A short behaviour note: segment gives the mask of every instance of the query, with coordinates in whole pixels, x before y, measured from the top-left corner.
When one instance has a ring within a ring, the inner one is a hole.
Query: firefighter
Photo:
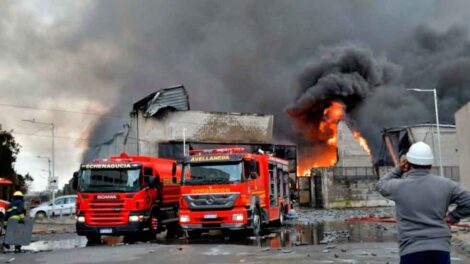
[[[6,216],[3,223],[6,231],[8,221],[9,219],[13,219],[18,221],[20,223],[24,223],[24,220],[26,211],[24,207],[24,199],[23,201],[24,196],[22,192],[20,191],[16,191],[13,195],[13,199],[11,203],[9,205],[6,214]],[[15,245],[15,252],[21,252],[21,245]],[[3,246],[9,250],[10,246],[4,243]]]
[[[412,145],[406,155],[406,159],[402,160],[399,166],[389,172],[376,185],[377,191],[385,197],[394,201],[396,206],[397,227],[400,256],[400,264],[406,264],[410,263],[417,264],[425,263],[430,264],[450,264],[451,234],[449,224],[459,223],[460,219],[470,215],[470,192],[466,191],[457,183],[447,178],[430,174],[434,158],[431,148],[423,142],[417,142]],[[455,210],[448,212],[449,204],[457,204]]]

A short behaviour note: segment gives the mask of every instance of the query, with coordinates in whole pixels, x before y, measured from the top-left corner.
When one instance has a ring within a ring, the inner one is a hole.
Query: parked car
[[[54,202],[50,202],[44,203],[30,210],[29,216],[34,219],[43,219],[54,216],[75,214],[76,195],[67,195],[65,196],[60,196],[55,198]]]

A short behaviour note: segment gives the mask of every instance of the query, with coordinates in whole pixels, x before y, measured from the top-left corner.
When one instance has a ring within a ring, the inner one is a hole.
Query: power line
[[[22,105],[8,104],[4,103],[0,103],[0,106],[15,108],[27,109],[32,110],[38,110],[49,111],[66,113],[77,114],[86,115],[97,116],[107,118],[123,119],[127,119],[128,117],[119,116],[115,115],[111,115],[99,113],[85,112],[66,110],[62,109],[42,108],[30,106]]]
[[[53,136],[49,135],[44,135],[29,133],[18,132],[12,131],[12,134],[23,135],[29,136],[42,137],[46,137],[50,138]],[[55,134],[54,138],[62,139],[77,140],[84,141],[88,141],[91,139],[85,138],[75,138],[73,137],[57,136]]]

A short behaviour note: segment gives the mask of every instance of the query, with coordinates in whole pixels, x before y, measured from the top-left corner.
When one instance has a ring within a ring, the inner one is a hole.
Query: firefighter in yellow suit
[[[24,223],[24,220],[26,211],[24,205],[24,196],[22,192],[20,191],[16,191],[13,195],[13,199],[11,203],[9,205],[6,214],[6,216],[3,223],[6,231],[8,221],[9,219],[13,219],[18,221],[20,223]],[[21,245],[15,245],[15,252],[21,252]],[[4,243],[3,246],[9,250],[10,246]]]

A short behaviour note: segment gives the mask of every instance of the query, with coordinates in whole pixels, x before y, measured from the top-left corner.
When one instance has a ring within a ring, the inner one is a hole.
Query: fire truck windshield
[[[184,168],[183,177],[182,181],[183,185],[189,185],[212,184],[219,184],[236,183],[242,181],[242,162],[231,162],[229,163],[187,163]]]
[[[86,169],[82,170],[80,174],[79,187],[80,192],[132,192],[139,191],[141,186],[140,168],[133,169]]]

